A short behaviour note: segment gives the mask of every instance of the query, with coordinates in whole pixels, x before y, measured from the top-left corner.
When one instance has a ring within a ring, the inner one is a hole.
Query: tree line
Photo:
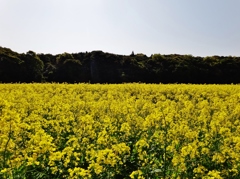
[[[27,53],[17,53],[8,48],[0,47],[0,82],[5,83],[13,83],[18,82],[22,83],[39,82],[56,82],[79,83],[83,82],[90,83],[117,83],[132,82],[155,83],[174,83],[215,84],[221,84],[240,83],[240,57],[230,56],[214,56],[202,57],[189,55],[169,54],[171,55],[154,54],[149,57],[143,54],[118,55],[110,53],[105,53],[101,51],[97,51],[76,53],[64,53],[55,55],[49,54],[38,54],[32,51],[28,51]]]

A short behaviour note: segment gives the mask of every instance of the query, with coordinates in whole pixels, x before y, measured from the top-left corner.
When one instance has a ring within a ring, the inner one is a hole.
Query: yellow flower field
[[[120,84],[116,85],[82,84],[0,84],[0,178],[38,179],[79,178],[119,179],[128,178],[148,179],[167,178],[209,178],[213,179],[228,178],[240,178],[240,85],[184,85],[176,84],[172,85],[142,84]]]

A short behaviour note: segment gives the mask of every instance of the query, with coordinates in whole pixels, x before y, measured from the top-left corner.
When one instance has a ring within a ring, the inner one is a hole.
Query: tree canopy
[[[114,83],[133,82],[156,83],[191,83],[200,84],[204,83],[208,84],[212,83],[217,84],[240,83],[240,57],[226,56],[213,56],[203,57],[188,55],[171,54],[167,55],[159,54],[154,54],[149,57],[144,54],[134,54],[134,51],[129,55],[118,55],[110,53],[105,53],[101,51],[97,51],[76,53],[65,53],[56,55],[48,54],[38,54],[32,51],[28,51],[27,53],[17,53],[8,48],[0,47],[0,82],[4,83],[19,82],[58,82],[77,83],[81,82],[100,83]]]

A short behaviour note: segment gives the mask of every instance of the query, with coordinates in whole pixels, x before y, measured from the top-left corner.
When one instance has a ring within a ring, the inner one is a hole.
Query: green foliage
[[[7,48],[1,48],[0,46],[0,82],[17,82],[21,81],[21,66],[23,62],[19,54],[16,53]]]
[[[36,53],[32,51],[28,51],[26,54],[22,54],[21,57],[23,60],[24,61],[23,66],[23,72],[25,75],[25,79],[23,79],[27,82],[41,82],[43,78],[43,74],[44,64],[41,60],[37,55]]]
[[[73,55],[68,53],[64,52],[66,53],[61,54],[56,57],[56,62],[58,65],[62,65],[67,59],[74,59],[74,57],[72,56]]]
[[[150,83],[193,83],[197,84],[208,83],[240,83],[240,57],[224,56],[218,56],[196,57],[189,55],[169,54],[171,55],[154,54],[149,57],[141,53],[128,55],[128,56],[105,53],[101,51],[97,51],[73,54],[65,53],[56,55],[46,54],[37,54],[33,51],[29,51],[25,54],[19,54],[7,48],[0,47],[0,82],[66,82],[71,83],[80,82],[103,83],[141,82]]]

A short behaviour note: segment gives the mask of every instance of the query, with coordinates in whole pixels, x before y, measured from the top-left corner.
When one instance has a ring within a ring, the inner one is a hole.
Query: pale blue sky
[[[72,53],[99,50],[107,52],[125,55],[129,55],[133,50],[136,53],[143,53],[149,56],[154,53],[169,54],[191,54],[195,56],[229,55],[236,56],[240,56],[240,0],[0,0],[0,46],[9,48],[20,53],[32,50],[38,53],[49,53],[56,54],[66,52]]]

